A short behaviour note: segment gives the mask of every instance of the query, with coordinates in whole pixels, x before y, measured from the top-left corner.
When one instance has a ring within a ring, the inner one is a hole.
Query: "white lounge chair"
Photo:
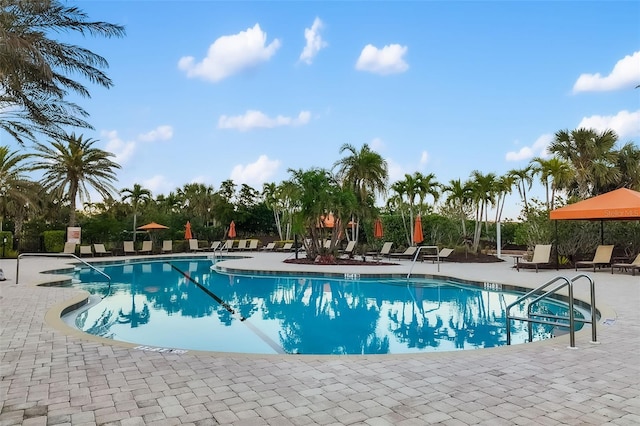
[[[192,253],[193,252],[203,251],[204,249],[199,246],[199,243],[197,239],[190,239],[189,242],[189,249]]]
[[[291,251],[293,247],[293,243],[289,242],[290,243],[285,243],[282,248],[279,249],[279,251]]]
[[[236,248],[236,250],[241,251],[243,251],[247,249],[247,240],[245,239],[242,239],[238,240],[238,245]]]
[[[640,271],[640,252],[631,263],[616,263],[612,264],[612,265],[611,271],[612,275],[615,268],[619,268],[621,270],[625,270],[629,269],[632,271],[632,275],[635,276],[635,271],[638,270]]]
[[[346,247],[341,253],[341,258],[349,258],[351,257],[356,246],[356,241],[349,241]]]
[[[100,243],[94,243],[94,253],[99,256],[110,255],[111,253],[107,251],[104,244]]]
[[[379,260],[386,256],[389,260],[390,258],[390,252],[393,245],[393,242],[385,242],[382,247],[380,251],[376,253],[373,253],[373,256],[374,260]]]
[[[70,242],[66,242],[64,246],[64,248],[63,253],[68,254],[75,254],[76,246],[78,244]]]
[[[271,242],[269,243],[260,250],[264,251],[273,251],[275,248],[276,244],[275,242]]]
[[[222,243],[220,240],[216,240],[215,242],[214,240],[209,248],[210,251],[214,251],[219,250],[221,249]]]
[[[575,270],[577,271],[578,267],[587,266],[592,266],[595,273],[597,267],[608,265],[611,263],[612,254],[613,254],[614,245],[601,245],[597,247],[593,260],[589,261],[577,261],[575,264]]]
[[[142,244],[142,248],[139,250],[139,254],[152,254],[153,247],[152,246],[152,241],[148,240],[144,240]]]
[[[163,240],[162,250],[161,248],[161,250],[163,254],[170,253],[172,253],[173,249],[173,241],[171,240]]]
[[[137,253],[134,246],[134,242],[132,241],[124,241],[123,243],[123,247],[124,255],[133,254],[137,254]]]
[[[417,246],[410,246],[403,252],[390,253],[390,257],[395,257],[403,259],[405,258],[410,259],[414,256],[417,250]]]
[[[450,254],[454,252],[454,248],[446,248],[446,247],[441,249],[438,253],[434,254],[424,254],[423,259],[424,260],[431,260],[434,264],[437,260],[442,261],[446,259]]]
[[[230,239],[228,241],[227,239],[221,249],[222,250],[230,251],[233,250],[234,242],[234,240]]]
[[[79,253],[81,257],[84,256],[93,256],[93,253],[91,245],[81,245],[80,247],[80,251]]]
[[[518,272],[521,266],[528,265],[534,265],[537,273],[539,265],[546,264],[550,262],[551,251],[552,245],[536,245],[534,248],[534,252],[531,260],[527,261],[520,258],[516,258],[516,266]]]
[[[251,241],[250,239],[247,249],[251,251],[254,251],[258,249],[258,245],[259,241],[256,239],[252,239]]]

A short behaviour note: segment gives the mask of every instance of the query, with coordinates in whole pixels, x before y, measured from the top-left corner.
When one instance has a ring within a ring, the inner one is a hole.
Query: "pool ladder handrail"
[[[564,276],[558,276],[523,295],[506,307],[506,323],[507,345],[511,345],[511,320],[519,320],[529,322],[529,341],[532,341],[533,336],[532,334],[531,323],[543,324],[569,328],[570,338],[570,348],[575,348],[575,323],[578,322],[591,324],[592,334],[592,338],[591,343],[597,344],[596,316],[597,316],[595,301],[595,284],[592,278],[585,274],[580,274],[570,279]],[[565,287],[568,287],[569,324],[562,323],[560,320],[566,321],[567,317],[541,313],[532,313],[532,307],[539,302],[552,296]],[[574,305],[573,284],[581,278],[585,278],[589,281],[590,287],[590,320],[575,318],[574,309]],[[559,281],[563,281],[551,289],[539,295],[530,302],[527,309],[527,317],[512,316],[510,313],[511,308],[533,295]]]
[[[409,271],[406,278],[409,279],[411,275],[411,273],[414,267],[420,253],[420,252],[423,248],[428,249],[435,249],[436,253],[435,257],[436,259],[437,267],[437,271],[440,272],[440,261],[439,250],[438,246],[418,246],[416,251]]]
[[[91,269],[97,272],[107,278],[110,288],[111,282],[111,277],[101,270],[82,259],[74,254],[70,253],[22,253],[17,256],[16,271],[16,286],[19,282],[19,262],[22,257],[69,257],[73,258],[87,266]]]

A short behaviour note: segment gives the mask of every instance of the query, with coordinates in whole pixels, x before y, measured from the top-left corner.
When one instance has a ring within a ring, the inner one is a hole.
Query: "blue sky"
[[[583,126],[617,130],[621,143],[640,140],[640,73],[640,1],[577,2],[502,2],[414,1],[410,2],[158,1],[73,1],[93,19],[125,25],[127,34],[123,39],[82,38],[59,35],[60,39],[79,44],[105,57],[111,65],[107,71],[115,85],[110,91],[87,83],[93,98],[76,100],[90,113],[95,130],[80,130],[84,136],[99,140],[98,146],[114,153],[121,166],[117,188],[129,188],[138,182],[158,196],[195,181],[218,188],[226,178],[261,189],[263,182],[279,182],[290,177],[287,169],[330,168],[341,156],[338,149],[346,142],[360,148],[365,142],[387,159],[392,183],[408,172],[434,173],[439,182],[468,177],[472,170],[500,174],[526,166],[533,156],[542,156],[555,131]],[[515,219],[520,209],[516,190],[504,215]],[[542,197],[541,185],[536,184],[533,192]]]

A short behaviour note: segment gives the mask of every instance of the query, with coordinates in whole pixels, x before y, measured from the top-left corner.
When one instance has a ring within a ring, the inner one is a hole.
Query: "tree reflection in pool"
[[[211,270],[212,260],[174,260],[107,265],[102,268],[113,279],[110,288],[103,280],[102,276],[89,269],[79,269],[75,277],[82,282],[73,285],[103,297],[103,301],[76,315],[76,327],[88,333],[112,339],[154,347],[247,353],[332,354],[389,354],[477,349],[506,345],[505,307],[518,297],[518,293],[453,282],[428,279],[341,279],[313,276],[238,276],[221,274]],[[512,344],[528,342],[528,324],[516,320],[512,324]],[[535,308],[567,317],[567,306],[560,302],[550,301]],[[551,337],[552,327],[533,324],[534,341]],[[512,314],[526,316],[527,304],[523,303],[512,310]],[[208,294],[213,293],[232,308],[227,309]]]

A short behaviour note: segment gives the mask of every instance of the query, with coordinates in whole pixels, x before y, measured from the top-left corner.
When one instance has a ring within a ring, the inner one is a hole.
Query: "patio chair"
[[[91,245],[82,245],[81,244],[79,253],[81,257],[84,256],[93,256],[93,253]]]
[[[454,248],[447,248],[445,247],[435,254],[425,254],[424,253],[423,260],[429,259],[434,263],[439,260],[439,261],[443,261],[447,258],[448,258],[450,254],[454,252]]]
[[[261,249],[263,251],[272,251],[275,249],[276,243],[274,242],[270,242]]]
[[[76,247],[76,243],[68,242],[66,242],[64,246],[63,253],[68,254],[75,254]]]
[[[404,252],[400,252],[390,253],[389,256],[391,257],[403,259],[408,258],[406,259],[411,259],[415,254],[417,250],[417,246],[409,246]]]
[[[221,250],[224,250],[229,251],[233,250],[234,242],[236,242],[232,239],[228,239],[230,240],[226,240],[224,244],[221,248]]]
[[[285,243],[282,248],[279,249],[279,251],[291,251],[293,247],[293,243],[289,242],[290,243]]]
[[[209,251],[213,251],[220,250],[222,245],[222,243],[220,240],[216,240],[215,242],[214,240],[209,248]]]
[[[164,254],[168,253],[172,253],[173,249],[173,241],[171,240],[163,240],[163,242],[161,252]]]
[[[251,251],[255,251],[258,249],[258,245],[259,241],[256,239],[255,239],[250,240],[250,241],[247,249]]]
[[[592,266],[595,273],[597,267],[601,267],[606,265],[610,265],[614,247],[614,245],[601,245],[597,247],[594,257],[591,261],[577,261],[575,264],[575,270],[577,271],[578,267],[585,266]]]
[[[346,247],[343,251],[341,251],[340,257],[343,258],[350,258],[352,255],[356,245],[356,241],[349,241]]]
[[[373,255],[373,259],[378,261],[384,257],[385,255],[389,260],[390,258],[390,252],[393,245],[393,242],[385,242],[379,252],[372,253]]]
[[[101,256],[110,255],[111,253],[107,251],[104,244],[100,243],[94,243],[94,251],[95,255]]]
[[[189,249],[192,253],[193,252],[203,251],[204,249],[199,246],[199,243],[197,239],[190,239],[189,242]]]
[[[132,241],[124,241],[123,243],[123,247],[124,255],[133,254],[137,254],[137,253],[134,247],[134,242]]]
[[[247,240],[245,239],[241,239],[239,240],[238,241],[238,245],[235,250],[242,251],[246,250],[247,248]]]
[[[640,252],[631,263],[616,263],[612,264],[611,273],[613,274],[614,269],[619,268],[622,272],[622,270],[627,271],[625,270],[630,269],[632,271],[632,275],[635,276],[635,271],[638,270],[640,271]]]
[[[150,240],[144,240],[142,244],[142,248],[140,249],[138,253],[141,254],[152,254],[153,247],[152,246],[152,241]]]
[[[539,265],[546,264],[550,262],[551,251],[552,245],[537,245],[535,246],[533,255],[530,261],[524,260],[520,258],[516,258],[516,266],[518,272],[521,266],[528,265],[534,265],[537,273]]]

